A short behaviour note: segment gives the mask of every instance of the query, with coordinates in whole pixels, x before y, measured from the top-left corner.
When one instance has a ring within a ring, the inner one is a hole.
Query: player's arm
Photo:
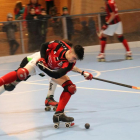
[[[56,39],[55,41],[47,42],[42,44],[40,50],[40,52],[41,58],[45,59],[46,57],[46,51],[49,50],[50,50],[57,46],[59,43]]]
[[[109,27],[108,26],[115,17],[115,8],[114,4],[107,4],[108,10],[109,8],[110,16],[109,18],[104,25],[102,27],[103,30],[105,30]]]
[[[72,70],[73,72],[77,72],[81,74],[82,74],[82,69],[81,71],[78,67],[74,66]]]
[[[93,79],[93,75],[91,73],[84,71],[80,70],[78,67],[74,66],[72,70],[73,72],[77,72],[84,76],[86,80],[92,80]]]
[[[46,55],[46,51],[49,47],[49,42],[45,42],[47,43],[43,43],[41,46],[40,51],[41,58],[44,58],[45,60]]]
[[[114,3],[108,3],[107,6],[109,10],[110,14],[110,16],[108,20],[105,22],[109,24],[115,17],[115,7]]]
[[[115,13],[113,12],[110,13],[110,17],[106,22],[106,24],[109,24],[115,17]]]
[[[57,79],[65,75],[66,75],[66,73],[72,69],[73,65],[72,63],[67,66],[68,67],[57,69],[59,70],[52,70],[46,66],[45,67],[44,63],[41,62],[43,61],[38,61],[37,64],[38,67],[44,72],[51,77]]]
[[[48,48],[49,42],[46,43],[43,43],[41,46],[40,51],[40,55],[41,57],[38,61],[42,63],[43,63],[44,66],[47,66],[46,62],[45,58],[46,60],[46,51],[49,47]]]

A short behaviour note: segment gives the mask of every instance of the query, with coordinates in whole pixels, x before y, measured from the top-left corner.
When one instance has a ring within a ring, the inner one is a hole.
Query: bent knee
[[[124,36],[118,36],[118,40],[121,42],[123,42],[124,38]]]
[[[107,38],[102,36],[100,39],[102,41],[106,41],[107,39]]]
[[[27,78],[29,74],[28,70],[24,68],[19,68],[17,71],[17,75],[18,79],[23,80]]]
[[[71,95],[75,94],[76,90],[76,86],[77,85],[73,84],[71,85],[70,85],[67,87],[68,91]]]
[[[76,85],[71,82],[73,81],[69,80],[65,82],[64,82],[62,86],[64,89],[64,91],[68,92],[72,95],[75,94],[76,90]]]

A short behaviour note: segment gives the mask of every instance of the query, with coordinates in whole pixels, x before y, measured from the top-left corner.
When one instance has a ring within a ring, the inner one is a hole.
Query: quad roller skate
[[[68,117],[64,114],[64,110],[63,112],[56,112],[53,116],[54,128],[59,128],[60,122],[60,121],[65,122],[65,127],[68,128],[69,128],[74,125],[73,120],[74,122],[74,118],[72,117]]]
[[[132,56],[132,52],[131,51],[127,51],[125,56],[126,58],[126,60],[132,60],[133,59]]]
[[[57,105],[58,107],[58,102],[55,101],[52,94],[51,96],[50,94],[50,96],[46,98],[45,103],[45,107],[46,105],[45,110],[46,111],[50,111],[52,107],[53,111],[56,111]]]
[[[101,53],[97,56],[98,62],[105,62],[105,57],[104,53]]]

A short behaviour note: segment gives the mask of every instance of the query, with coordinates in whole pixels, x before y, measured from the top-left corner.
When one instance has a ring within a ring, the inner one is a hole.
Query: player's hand
[[[107,23],[106,23],[102,26],[102,30],[106,30],[107,29],[109,24]]]
[[[93,75],[91,73],[84,71],[83,70],[82,74],[85,78],[87,80],[92,80],[93,79]]]
[[[45,66],[47,66],[46,62],[44,58],[40,58],[40,60],[39,58],[36,64],[37,66],[39,62],[40,63],[41,63]]]

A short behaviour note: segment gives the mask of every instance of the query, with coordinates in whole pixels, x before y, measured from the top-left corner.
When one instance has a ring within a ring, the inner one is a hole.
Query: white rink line
[[[113,71],[124,70],[129,69],[140,68],[140,66],[135,66],[137,67],[131,67],[118,69],[111,70],[101,71],[98,72],[104,72]]]
[[[131,67],[125,68],[115,69],[111,70],[99,71],[97,72],[102,72],[115,71],[128,69],[140,68],[140,66],[135,66],[137,67]],[[91,69],[85,69],[87,70],[94,71]],[[81,68],[79,69],[83,69],[85,68]]]
[[[5,96],[9,95],[7,96],[18,94],[23,94],[33,92],[44,90],[48,90],[48,88],[43,88],[45,89],[33,90],[28,91],[18,92],[14,93],[14,91],[12,91],[8,93],[4,93],[0,96]]]
[[[94,71],[90,73],[97,73],[98,77],[100,74],[100,72],[104,72],[113,71],[123,70],[128,69],[140,68],[140,66],[136,66],[134,67],[122,68],[118,69],[108,70],[102,71],[98,71],[91,69],[90,69],[81,68],[79,69]],[[69,75],[69,77],[79,76],[81,74],[77,74],[75,75]],[[43,79],[42,81],[47,80],[48,79]],[[0,70],[1,71],[5,70],[3,69],[4,70]],[[38,80],[39,81],[40,81],[42,80]],[[95,77],[97,77],[96,75]],[[33,80],[33,82],[34,82],[34,81]],[[36,81],[37,81],[37,80],[36,80]]]
[[[28,82],[24,82],[24,84],[29,84],[38,85],[42,85],[49,86],[49,84],[44,84],[36,83]]]
[[[13,71],[16,69],[1,69],[0,71],[10,71],[8,70]]]
[[[39,80],[29,81],[27,82],[33,82],[44,81],[48,81],[47,77],[46,79]]]
[[[39,85],[45,86],[43,85],[48,86],[50,85],[48,84],[35,83],[33,82],[34,83],[31,82],[24,82],[24,84]],[[89,81],[87,80],[82,80],[84,81],[75,82],[74,84],[85,82]],[[57,85],[57,87],[62,87],[59,85]]]
[[[118,69],[110,70],[102,71],[98,71],[90,69],[84,69],[86,70],[95,71],[93,72],[91,73],[97,73],[96,77],[100,75],[100,72],[106,72],[111,71],[122,70],[126,69],[139,68],[140,66],[135,66],[137,67],[131,67]],[[126,91],[117,90],[105,89],[92,88],[76,87],[79,88],[87,89],[96,90],[109,91],[120,92],[135,93],[140,93],[140,92]],[[44,89],[34,90],[22,92],[12,93],[8,94],[8,93],[2,95],[2,96],[7,95],[11,95],[23,93],[34,92],[35,91],[46,90],[46,88]],[[27,82],[27,81],[22,83],[26,84],[30,84],[39,85],[43,85],[47,86],[50,84],[44,84],[36,83],[32,83],[30,82],[34,82],[36,81],[31,81]],[[77,82],[75,84],[83,82],[86,82],[88,80],[85,80]],[[68,76],[70,77],[75,76],[79,76],[79,74],[75,75]],[[42,80],[35,80],[38,81],[43,81],[48,79],[44,79]],[[60,87],[59,84],[58,87]]]
[[[96,90],[107,91],[120,92],[133,93],[140,93],[140,92],[130,91],[116,90],[106,89],[94,88],[80,87],[76,87],[82,89]],[[30,84],[43,85],[48,85],[50,84],[46,84],[32,83],[26,82],[26,84]],[[75,84],[87,81],[89,80],[85,80],[83,81],[82,81],[74,83]],[[58,85],[58,87],[62,87],[60,86]]]
[[[131,93],[135,93],[140,94],[140,92],[130,91],[117,90],[105,89],[92,88],[82,87],[78,87],[76,88],[83,89],[95,90],[108,91],[118,92]]]
[[[126,53],[104,53],[107,55],[124,55]],[[96,53],[92,52],[94,53],[90,52],[88,52],[84,54],[99,54],[99,52]],[[136,55],[140,55],[140,54],[133,54],[133,53],[132,51],[132,56]]]
[[[131,93],[140,94],[140,92],[130,91],[116,90],[106,89],[94,88],[80,87],[76,87],[80,89],[93,90],[104,91],[117,92],[127,93]],[[49,88],[45,88],[43,89],[35,90],[27,91],[12,93],[5,93],[4,95],[4,93],[0,96],[6,96],[9,95],[7,96],[18,94],[23,94],[33,92],[44,90],[47,90]],[[48,85],[46,84],[39,84],[37,82],[36,85]],[[26,82],[26,84],[34,84],[36,83],[30,83]],[[57,86],[60,87],[62,86]]]
[[[101,73],[98,71],[91,69],[89,70],[94,72],[90,72],[93,73],[97,73],[97,75],[93,77],[98,77]],[[69,75],[69,77],[80,76],[82,75],[78,73],[79,74],[73,75]],[[81,68],[80,69],[88,70],[90,69]]]

